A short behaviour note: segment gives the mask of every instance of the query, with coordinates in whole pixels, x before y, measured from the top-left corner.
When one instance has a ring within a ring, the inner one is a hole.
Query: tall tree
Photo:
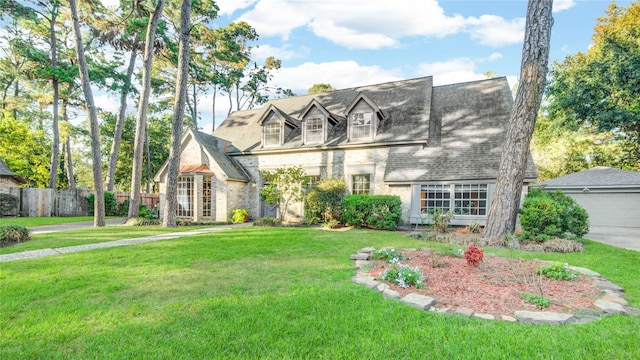
[[[142,87],[138,107],[136,122],[135,142],[133,163],[132,170],[132,179],[130,193],[130,200],[128,212],[128,217],[133,218],[138,216],[140,197],[143,160],[143,152],[146,136],[145,132],[146,126],[147,111],[151,89],[151,68],[153,61],[154,46],[156,38],[156,32],[165,4],[165,0],[158,0],[149,20],[145,40],[145,47],[143,60],[142,79]]]
[[[78,15],[77,5],[75,0],[69,0],[69,4],[71,11],[73,28],[75,37],[76,45],[75,44],[78,65],[85,101],[89,114],[93,167],[94,189],[95,194],[94,209],[94,226],[100,227],[105,225],[105,214],[104,191],[102,175],[102,166],[100,152],[100,143],[98,125],[97,110],[95,106],[93,96],[83,44]]]
[[[505,141],[503,147],[496,188],[490,208],[486,227],[483,236],[487,239],[492,240],[500,238],[514,231],[515,227],[531,140],[546,81],[552,23],[552,6],[553,0],[529,0],[528,5],[519,87],[511,114]]]
[[[172,125],[171,143],[168,164],[168,173],[163,222],[163,227],[176,227],[177,191],[177,183],[179,171],[180,143],[182,135],[182,125],[185,112],[186,97],[188,88],[189,52],[190,16],[191,10],[191,0],[182,0],[179,31],[180,36],[179,45],[178,70],[176,81],[176,92],[174,102],[174,113]]]
[[[559,63],[553,64],[551,71],[551,81],[548,89],[550,118],[567,129],[574,131],[587,129],[601,133],[610,133],[626,142],[625,147],[635,150],[629,152],[620,164],[627,168],[640,169],[640,92],[640,12],[640,1],[634,1],[627,7],[618,6],[615,2],[611,4],[606,12],[606,16],[598,19],[593,37],[593,45],[587,52],[569,56]]]
[[[335,89],[333,86],[327,83],[319,83],[312,85],[312,86],[308,91],[309,94],[312,94],[326,92],[334,91]]]

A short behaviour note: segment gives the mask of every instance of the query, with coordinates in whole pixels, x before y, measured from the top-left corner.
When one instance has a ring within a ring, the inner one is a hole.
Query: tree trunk
[[[151,69],[156,31],[158,23],[162,15],[165,2],[164,0],[159,0],[153,13],[149,21],[145,41],[145,48],[142,73],[142,92],[139,100],[136,124],[135,140],[132,170],[132,180],[130,192],[130,200],[128,212],[128,217],[133,218],[138,216],[139,208],[143,161],[143,153],[145,138],[146,123],[148,103],[151,90]]]
[[[137,54],[137,50],[134,48],[131,52],[124,87],[121,92],[120,101],[120,107],[117,120],[115,127],[114,137],[110,152],[106,185],[107,191],[113,192],[114,188],[116,165],[117,167],[117,159],[126,115],[127,101],[127,97],[131,90],[131,81],[135,65]]]
[[[510,119],[502,154],[496,188],[491,205],[485,230],[483,236],[489,241],[494,241],[514,231],[519,207],[531,139],[545,86],[548,64],[551,30],[553,22],[552,13],[552,0],[529,0],[522,57],[520,81]]]
[[[80,27],[78,17],[76,0],[69,0],[69,5],[71,9],[72,20],[75,37],[75,45],[78,65],[85,101],[89,114],[90,132],[91,140],[95,197],[94,206],[94,226],[98,227],[105,226],[105,212],[104,191],[102,175],[101,153],[97,114],[97,110],[95,106],[85,57]]]
[[[193,87],[192,102],[193,100],[192,111],[192,118],[194,126],[194,128],[197,132],[199,129],[198,125],[197,110],[197,85],[194,79]]]
[[[75,189],[76,187],[74,176],[73,164],[71,148],[71,137],[68,133],[65,142],[66,151],[65,153],[66,157],[65,162],[65,168],[68,180],[69,185],[69,189]],[[68,99],[63,100],[62,109],[63,118],[66,123],[69,123],[68,108]],[[73,84],[69,84],[69,94],[73,93],[72,92]]]
[[[217,92],[217,87],[214,83],[213,89],[213,93],[212,110],[212,135],[215,130],[215,129],[216,123],[215,125],[216,117],[215,113],[216,109],[216,104],[215,104]]]
[[[191,0],[182,0],[180,20],[180,31],[178,69],[176,81],[176,90],[174,102],[174,113],[172,125],[172,130],[170,150],[168,162],[168,172],[163,221],[163,227],[176,227],[177,189],[177,183],[179,172],[180,144],[182,132],[183,117],[184,117],[188,83],[189,41]]]
[[[49,183],[49,187],[52,189],[56,189],[57,179],[57,173],[59,162],[59,151],[60,145],[59,130],[59,126],[58,122],[59,118],[58,114],[59,90],[59,80],[55,74],[52,80],[53,93],[52,116],[52,133],[53,139],[51,153],[51,163]],[[54,71],[57,67],[57,42],[55,30],[55,24],[57,16],[57,9],[53,9],[49,29],[50,34],[51,56],[51,66]]]

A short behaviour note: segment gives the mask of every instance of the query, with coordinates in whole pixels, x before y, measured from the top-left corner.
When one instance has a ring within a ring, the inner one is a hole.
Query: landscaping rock
[[[364,285],[370,288],[374,288],[380,284],[374,277],[368,276],[355,276],[351,278],[354,283]]]
[[[611,295],[605,295],[600,299],[605,301],[617,303],[621,305],[626,306],[628,305],[628,302],[624,299],[622,297]]]
[[[431,297],[426,296],[414,293],[410,293],[401,299],[402,302],[415,308],[423,310],[427,310],[432,307],[435,303],[435,299]]]
[[[364,260],[356,260],[356,267],[358,270],[372,266],[372,262]]]
[[[375,248],[373,247],[366,247],[364,248],[360,250],[359,249],[359,253],[364,253],[371,254],[374,250],[375,252]]]
[[[601,299],[600,299],[595,302],[596,307],[600,308],[601,310],[607,314],[625,314],[629,313],[627,311],[621,304]]]
[[[486,320],[495,320],[495,318],[493,315],[480,313],[475,313],[474,312],[473,317]]]
[[[603,290],[610,290],[620,292],[624,292],[624,289],[618,285],[611,282],[607,280],[602,279],[598,279],[595,281],[595,285],[598,289]]]
[[[392,299],[400,299],[401,297],[401,295],[397,292],[393,290],[389,289],[387,289],[382,292],[382,293],[385,298]]]
[[[572,271],[577,272],[584,275],[592,277],[598,277],[602,276],[598,273],[586,268],[572,266],[568,266],[567,268]]]
[[[439,308],[431,307],[430,309],[431,311],[443,314],[449,314],[452,312],[450,308],[445,307],[443,308]]]
[[[459,308],[454,311],[454,314],[471,317],[474,313],[475,312],[471,309],[467,308]]]
[[[381,283],[379,283],[376,287],[372,288],[375,290],[382,293],[383,292],[388,289],[390,289],[390,288],[387,284]]]
[[[356,253],[358,254],[353,254],[350,256],[350,260],[368,260],[370,256],[370,254],[364,253]]]
[[[502,321],[513,322],[517,322],[517,319],[513,317],[506,315],[501,315],[501,319]]]
[[[564,324],[570,321],[574,317],[571,315],[562,313],[548,312],[542,312],[520,311],[515,311],[514,314],[518,321],[532,324],[555,325]]]

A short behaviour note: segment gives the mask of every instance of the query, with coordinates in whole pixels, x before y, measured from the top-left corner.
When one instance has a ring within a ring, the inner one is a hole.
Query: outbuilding
[[[640,228],[640,172],[619,169],[607,167],[597,167],[550,180],[535,185],[532,187],[541,187],[548,191],[560,190],[574,199],[588,212],[590,225],[597,226]]]

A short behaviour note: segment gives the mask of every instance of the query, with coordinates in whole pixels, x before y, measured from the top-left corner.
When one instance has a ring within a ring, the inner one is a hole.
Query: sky
[[[516,83],[520,69],[527,5],[527,0],[218,0],[220,15],[214,25],[222,27],[233,21],[245,21],[255,28],[260,37],[253,45],[253,58],[260,63],[270,55],[282,60],[282,68],[273,76],[272,85],[291,89],[298,95],[306,94],[311,86],[318,83],[327,83],[338,89],[433,75],[434,86],[487,78],[483,73],[490,72],[507,77],[512,87]],[[550,62],[562,61],[566,56],[586,51],[590,45],[596,19],[603,15],[611,0],[555,0],[550,55]],[[200,115],[199,124],[206,133],[212,130],[212,96],[202,96],[198,105]],[[228,108],[228,99],[220,96],[216,104],[216,125],[225,119]],[[627,6],[631,1],[616,0],[617,5]],[[116,0],[102,0],[107,4]]]

